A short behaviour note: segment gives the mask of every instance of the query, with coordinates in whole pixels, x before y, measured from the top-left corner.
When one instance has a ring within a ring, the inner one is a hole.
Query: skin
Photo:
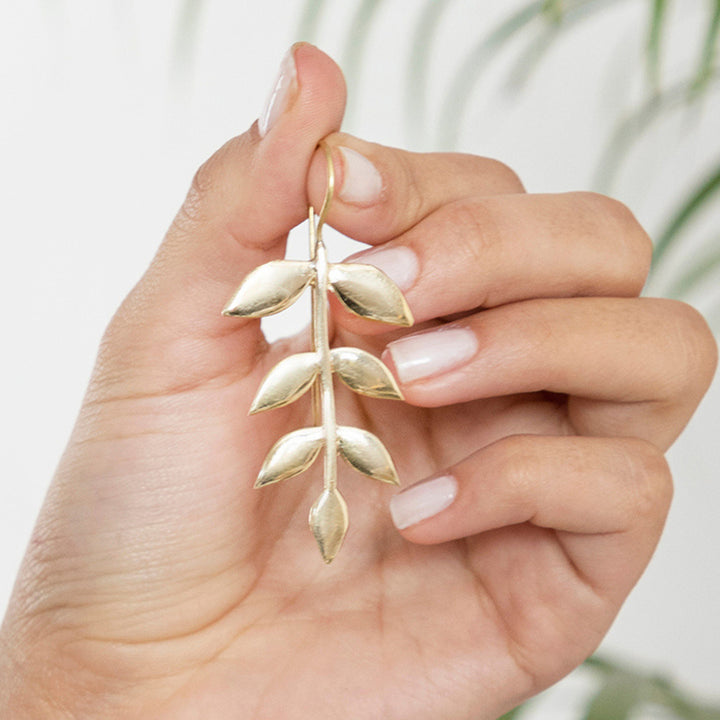
[[[255,126],[220,149],[202,168],[148,271],[111,320],[80,415],[39,518],[0,635],[0,715],[10,718],[259,719],[352,718],[478,720],[494,718],[561,678],[595,649],[654,551],[670,502],[671,478],[662,455],[685,425],[712,379],[716,362],[715,342],[700,315],[683,303],[638,297],[649,269],[651,243],[630,212],[614,200],[591,194],[527,195],[513,172],[496,161],[463,155],[415,155],[338,134],[346,98],[340,69],[316,48],[295,47],[297,80],[289,106],[263,139]],[[351,528],[337,560],[325,567],[307,527],[307,511],[321,491],[321,462],[300,477],[257,491],[251,486],[268,448],[284,432],[311,424],[309,399],[254,417],[245,413],[264,374],[284,356],[307,349],[307,334],[268,346],[257,321],[222,318],[218,312],[250,269],[283,255],[286,235],[324,195],[324,160],[315,145],[329,135],[340,190],[327,221],[342,232],[374,245],[411,247],[421,270],[406,296],[419,324],[393,333],[337,311],[332,342],[382,352],[390,340],[446,324],[471,328],[478,339],[478,353],[461,368],[403,386],[408,404],[363,398],[337,388],[340,422],[369,429],[384,439],[405,484],[448,472],[458,479],[458,497],[447,510],[398,533],[386,507],[395,491],[341,466],[339,484],[350,508]],[[380,199],[362,204],[342,202],[344,172],[340,144],[366,156],[382,174]]]

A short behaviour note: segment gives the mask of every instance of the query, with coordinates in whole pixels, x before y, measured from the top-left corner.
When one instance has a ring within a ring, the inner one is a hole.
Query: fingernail
[[[443,373],[461,366],[471,359],[478,352],[478,343],[475,335],[469,328],[454,327],[435,330],[405,337],[389,344],[387,348],[400,381],[404,383],[408,383]]]
[[[270,94],[267,99],[258,123],[259,134],[262,138],[270,131],[289,104],[292,97],[297,88],[297,76],[294,58],[294,45],[288,51],[282,59],[276,81]]]
[[[409,290],[415,282],[419,273],[419,261],[414,251],[407,247],[383,248],[364,252],[350,257],[347,261],[372,265],[385,273],[403,292]]]
[[[344,201],[351,204],[368,205],[378,201],[382,192],[382,177],[371,161],[357,151],[339,145],[338,149],[342,158],[343,168],[343,176],[342,185],[338,193],[339,197]]]
[[[394,525],[401,530],[433,516],[450,506],[457,496],[457,481],[453,476],[447,475],[423,481],[406,489],[393,497],[390,502],[390,511]]]

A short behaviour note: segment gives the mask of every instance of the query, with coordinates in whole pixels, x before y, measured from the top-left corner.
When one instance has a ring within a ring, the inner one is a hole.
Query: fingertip
[[[346,84],[341,70],[331,57],[313,45],[304,42],[295,44],[290,51],[294,59],[296,88],[295,95],[267,133],[259,138],[255,167],[260,168],[273,168],[277,170],[273,175],[274,187],[264,194],[269,198],[293,199],[294,206],[302,209],[302,216],[306,215],[306,206],[307,201],[305,183],[309,165],[320,140],[340,129],[346,104]]]
[[[345,109],[347,89],[342,71],[336,62],[327,54],[312,44],[305,42],[300,42],[293,45],[292,50],[294,56],[298,83],[301,90],[301,109],[309,108],[316,112],[318,107],[322,107],[327,116],[336,118],[335,127],[328,129],[328,133],[338,129]]]
[[[457,497],[459,488],[457,480],[452,474],[442,474],[412,485],[393,496],[390,501],[390,512],[393,523],[398,531],[407,539],[418,544],[433,544],[444,541],[448,538],[438,533],[432,520],[452,506]]]

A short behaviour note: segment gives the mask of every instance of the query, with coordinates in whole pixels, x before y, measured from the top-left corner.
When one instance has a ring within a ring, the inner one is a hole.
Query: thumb
[[[123,303],[110,324],[103,341],[94,384],[114,396],[130,389],[133,394],[158,394],[193,386],[228,373],[250,372],[263,342],[259,321],[221,317],[222,308],[247,273],[255,267],[283,255],[288,231],[307,216],[306,177],[316,144],[328,134],[339,129],[345,108],[345,84],[339,67],[325,54],[309,44],[294,44],[282,61],[278,78],[259,121],[245,133],[229,141],[199,168],[184,202],[147,272]]]

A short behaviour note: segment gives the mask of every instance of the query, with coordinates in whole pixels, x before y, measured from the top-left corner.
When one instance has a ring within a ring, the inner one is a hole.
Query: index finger
[[[404,233],[441,206],[469,197],[524,193],[523,185],[513,170],[497,160],[459,153],[415,153],[367,142],[343,133],[334,133],[325,139],[332,153],[336,185],[334,198],[329,210],[327,222],[343,233],[359,241],[375,245]],[[308,176],[308,197],[315,208],[322,206],[326,186],[326,160],[323,151],[317,151],[313,159]]]

